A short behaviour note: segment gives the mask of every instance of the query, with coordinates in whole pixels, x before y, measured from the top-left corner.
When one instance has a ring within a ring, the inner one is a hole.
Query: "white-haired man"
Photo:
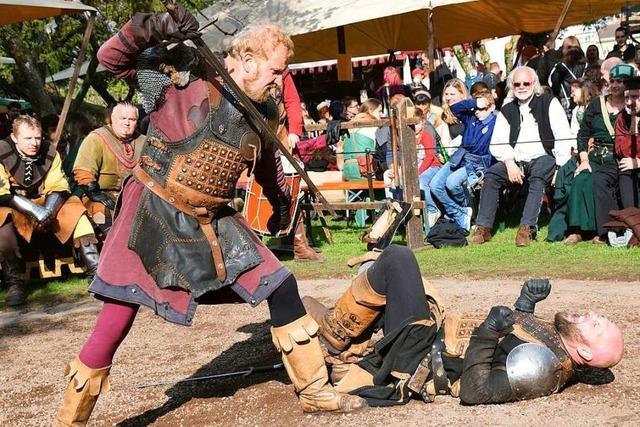
[[[536,228],[545,188],[551,182],[556,170],[556,165],[561,166],[568,160],[575,142],[572,138],[569,124],[559,101],[551,95],[543,93],[536,72],[527,66],[516,67],[509,76],[507,82],[508,88],[514,99],[503,106],[497,119],[490,145],[490,151],[497,161],[485,174],[476,223],[477,227],[473,236],[469,238],[469,243],[480,244],[490,240],[501,190],[510,185],[521,186],[528,183],[528,193],[516,238],[516,246],[527,246],[532,238],[532,231]]]

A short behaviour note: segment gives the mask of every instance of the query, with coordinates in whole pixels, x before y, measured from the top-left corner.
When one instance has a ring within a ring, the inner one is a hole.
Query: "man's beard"
[[[259,103],[263,103],[267,101],[271,97],[271,93],[277,85],[271,84],[265,87],[253,88],[250,86],[258,79],[253,79],[246,82],[244,92],[249,98],[255,102]]]
[[[575,342],[582,342],[583,340],[582,334],[575,323],[573,323],[568,319],[569,313],[565,312],[557,312],[554,317],[554,325],[556,329],[560,335],[571,340]]]

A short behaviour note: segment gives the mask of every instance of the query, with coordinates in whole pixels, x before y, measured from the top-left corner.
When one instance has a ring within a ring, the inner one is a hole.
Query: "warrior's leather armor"
[[[207,84],[209,92],[209,112],[202,126],[186,139],[169,143],[162,140],[160,133],[151,126],[141,154],[140,163],[134,174],[147,188],[141,199],[129,239],[129,247],[138,254],[150,274],[162,288],[180,288],[190,291],[196,297],[234,282],[238,275],[260,263],[262,259],[252,242],[250,235],[230,217],[236,212],[226,206],[233,197],[237,181],[242,172],[260,151],[260,140],[257,133],[242,113],[234,97],[221,85]],[[271,105],[264,105],[261,110],[266,114],[278,113]]]

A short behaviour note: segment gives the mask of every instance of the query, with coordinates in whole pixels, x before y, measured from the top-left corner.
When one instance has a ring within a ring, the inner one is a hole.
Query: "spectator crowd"
[[[400,103],[409,103],[413,108],[419,186],[425,205],[425,228],[435,230],[438,223],[448,223],[469,234],[471,245],[491,241],[498,217],[520,216],[515,245],[526,246],[537,237],[540,213],[545,206],[551,216],[546,240],[574,244],[588,240],[596,244],[626,246],[635,239],[625,223],[625,208],[638,208],[640,157],[637,135],[640,106],[640,83],[634,45],[628,44],[624,28],[616,30],[616,46],[604,59],[595,45],[588,46],[585,52],[576,37],[566,37],[558,50],[525,45],[518,64],[506,75],[497,63],[475,69],[465,80],[457,79],[444,62],[436,61],[432,71],[425,51],[411,73],[412,83],[405,85],[397,68],[388,65],[374,96],[319,102],[311,112],[300,97],[290,74],[286,74],[281,88],[273,89],[280,111],[278,136],[311,171],[341,171],[344,181],[374,178],[386,183],[386,196],[402,200],[403,177],[397,165],[400,149],[389,126],[376,126]],[[103,126],[97,126],[83,113],[71,113],[61,140],[53,142],[58,116],[35,118],[24,113],[19,103],[11,103],[0,119],[0,254],[4,286],[9,288],[5,303],[16,306],[24,302],[23,252],[46,250],[52,246],[40,244],[42,235],[72,247],[90,277],[96,272],[99,242],[109,230],[121,185],[138,162],[146,130],[143,110],[125,101],[110,108]],[[295,228],[296,257],[318,260],[322,257],[309,248],[301,221]],[[326,124],[326,131],[305,132],[305,125]]]

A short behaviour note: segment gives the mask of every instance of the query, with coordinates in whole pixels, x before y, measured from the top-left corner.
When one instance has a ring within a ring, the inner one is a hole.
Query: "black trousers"
[[[389,245],[367,271],[368,280],[374,290],[378,293],[386,296],[387,300],[384,315],[384,323],[383,330],[385,334],[405,324],[410,318],[412,321],[428,319],[430,314],[426,299],[422,278],[418,264],[414,254],[411,250],[403,246]]]
[[[518,162],[524,173],[524,181],[528,182],[529,186],[527,197],[521,218],[520,224],[532,226],[537,225],[539,215],[546,186],[551,182],[555,169],[555,157],[546,154],[529,162]],[[489,228],[493,227],[501,191],[508,185],[514,185],[509,182],[506,166],[504,162],[498,162],[489,168],[485,173],[483,186],[481,192],[476,224]]]
[[[292,322],[304,316],[306,312],[299,295],[297,286],[297,282],[294,276],[290,275],[273,293],[267,300],[271,318],[271,323],[273,327],[280,327]]]
[[[640,207],[639,201],[640,181],[640,172],[637,170],[631,171],[619,172],[619,186],[622,208],[636,207]]]
[[[610,221],[609,211],[619,209],[619,205],[617,197],[619,172],[617,162],[607,162],[603,164],[599,164],[592,161],[590,162],[593,172],[593,186],[595,202],[595,215],[597,232],[599,236],[606,236],[607,232],[603,225]]]

